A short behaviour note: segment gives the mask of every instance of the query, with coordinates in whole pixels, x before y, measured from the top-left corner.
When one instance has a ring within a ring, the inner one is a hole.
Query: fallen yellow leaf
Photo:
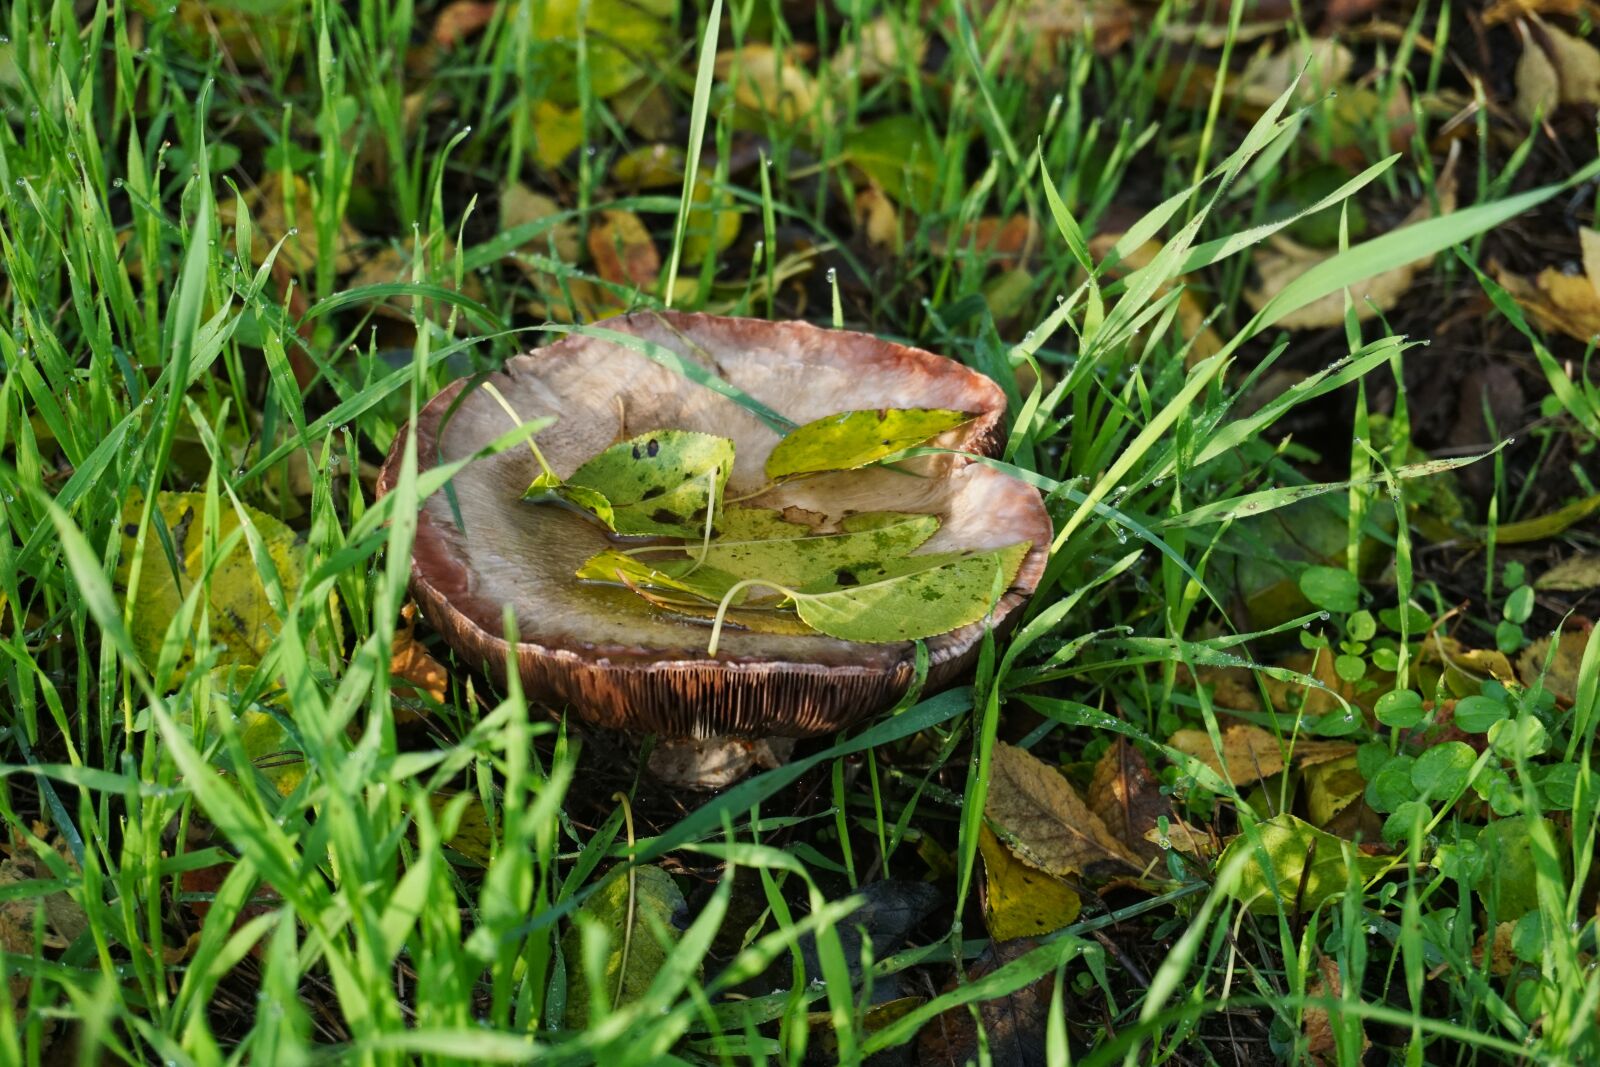
[[[986,827],[981,827],[979,845],[984,861],[986,927],[996,942],[1040,935],[1064,928],[1075,920],[1082,904],[1077,893],[1060,880],[1038,870],[1019,859]]]
[[[1220,759],[1208,733],[1199,729],[1180,730],[1167,741],[1169,746],[1197,759],[1238,788],[1282,772],[1291,760],[1303,767],[1338,759],[1354,753],[1355,745],[1337,741],[1298,740],[1287,754],[1285,743],[1268,731],[1252,725],[1238,724],[1229,727],[1222,735],[1222,751]]]

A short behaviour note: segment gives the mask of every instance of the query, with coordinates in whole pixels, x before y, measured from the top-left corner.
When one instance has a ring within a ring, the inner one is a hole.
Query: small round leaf
[[[1437,744],[1420,755],[1411,769],[1411,780],[1418,790],[1431,797],[1452,797],[1467,787],[1472,767],[1478,756],[1471,747],[1463,742],[1452,741]]]
[[[1359,606],[1360,587],[1356,577],[1345,569],[1323,566],[1308,567],[1299,577],[1299,586],[1302,592],[1313,605],[1328,611],[1346,614],[1356,611]]]
[[[1419,791],[1413,782],[1411,773],[1415,760],[1409,756],[1394,756],[1388,761],[1367,786],[1366,797],[1369,806],[1380,812],[1393,812],[1404,802],[1419,798]]]
[[[1401,804],[1386,819],[1382,829],[1382,837],[1386,843],[1395,844],[1407,840],[1419,826],[1425,828],[1433,816],[1431,808],[1422,800],[1411,800]]]
[[[1375,618],[1369,611],[1362,610],[1354,613],[1347,619],[1347,630],[1349,637],[1354,640],[1363,642],[1371,640],[1377,634],[1377,624]]]
[[[1497,723],[1489,730],[1488,739],[1495,752],[1507,758],[1514,758],[1519,755],[1529,759],[1544,752],[1548,743],[1548,733],[1538,718],[1530,714],[1522,714],[1515,720],[1507,719]]]
[[[1375,715],[1381,723],[1395,728],[1406,729],[1416,726],[1425,715],[1421,695],[1411,690],[1398,690],[1386,694],[1378,699],[1375,706]]]
[[[1465,732],[1474,733],[1485,732],[1496,723],[1506,718],[1509,711],[1502,701],[1486,695],[1474,695],[1459,700],[1455,705],[1453,722],[1456,726]]]
[[[1508,597],[1503,607],[1503,615],[1507,621],[1519,625],[1528,621],[1532,614],[1534,603],[1534,589],[1527,585],[1519,585]]]

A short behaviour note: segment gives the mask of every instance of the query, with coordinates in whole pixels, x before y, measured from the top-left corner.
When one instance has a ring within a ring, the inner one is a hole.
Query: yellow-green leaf
[[[703,534],[707,510],[720,498],[733,464],[734,448],[731,439],[684,430],[661,430],[647,433],[608,448],[579,467],[563,484],[542,474],[524,495],[535,502],[555,497],[594,514],[616,532],[627,535],[694,537]]]
[[[170,535],[173,557],[170,561],[154,526],[147,532],[130,632],[141,660],[154,669],[160,657],[169,624],[179,613],[184,600],[196,582],[206,582],[202,606],[206,609],[214,665],[255,664],[263,657],[280,625],[245,539],[239,538],[227,556],[217,561],[208,576],[204,574],[208,532],[204,527],[205,494],[161,492],[155,503]],[[292,601],[301,586],[304,556],[293,531],[275,518],[248,506],[243,509],[275,568],[286,601]],[[122,512],[122,552],[116,574],[125,598],[144,500],[136,496],[128,500]],[[225,502],[221,508],[213,540],[219,545],[240,527],[239,513]],[[173,681],[181,680],[193,662],[192,643],[200,622],[197,610],[194,629],[186,636]]]
[[[935,636],[981,620],[989,613],[996,599],[1013,582],[1031,543],[1025,542],[988,552],[928,554],[839,570],[826,581],[792,592],[797,612],[806,623],[827,635],[858,642],[894,642]]]
[[[1248,834],[1240,834],[1227,845],[1219,860],[1219,869],[1226,871],[1242,852],[1235,878],[1223,888],[1255,910],[1269,912],[1298,905],[1306,913],[1348,890],[1353,880],[1357,886],[1388,867],[1390,860],[1362,855],[1349,842],[1318,829],[1291,814],[1283,813],[1257,826],[1262,848],[1258,850]],[[1355,869],[1346,860],[1345,848],[1349,845]]]
[[[979,846],[983,857],[986,880],[985,913],[987,930],[995,941],[1004,941],[1022,937],[1035,937],[1061,929],[1075,920],[1081,908],[1080,896],[1062,881],[1025,863],[1012,854],[988,827],[980,827]]]
[[[766,465],[767,476],[774,479],[803,474],[859,468],[911,447],[970,421],[974,416],[964,412],[936,409],[868,409],[834,414],[800,426],[784,437],[769,456]]]
[[[596,1011],[606,1005],[615,1008],[640,998],[648,990],[679,938],[671,918],[686,906],[685,899],[670,875],[661,868],[646,865],[635,868],[633,878],[615,877],[585,903],[561,944],[570,971],[565,1019],[568,1028],[584,1028],[590,1024],[593,993],[603,998]],[[605,949],[599,954],[599,973],[584,973],[583,929],[584,925],[603,933]]]

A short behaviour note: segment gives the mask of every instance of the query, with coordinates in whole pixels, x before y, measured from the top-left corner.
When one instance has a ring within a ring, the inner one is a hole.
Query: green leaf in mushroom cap
[[[838,413],[800,426],[779,441],[765,463],[768,478],[777,479],[798,475],[859,468],[911,447],[970,421],[974,416],[968,413],[941,409],[871,409]]]
[[[687,583],[690,589],[717,601],[728,589],[715,587],[725,575],[737,580],[760,579],[789,589],[827,581],[840,570],[869,567],[907,555],[934,534],[941,523],[936,515],[901,513],[872,513],[849,517],[838,532],[778,538],[718,539],[704,546],[683,546],[694,559],[650,561],[655,568]],[[657,550],[651,547],[641,553],[652,558]],[[711,576],[701,577],[709,569]]]
[[[827,581],[842,572],[871,569],[884,561],[902,558],[928,539],[940,527],[937,515],[890,512],[862,513],[843,519],[838,531],[811,535],[806,528],[776,518],[778,512],[733,508],[718,519],[719,529],[736,531],[743,536],[717,539],[706,544],[651,546],[630,552],[607,550],[587,559],[575,574],[581,580],[627,585],[637,593],[647,589],[698,596],[715,605],[739,582],[751,580],[772,583],[772,587],[794,588]],[[741,591],[762,594],[770,587],[759,585]],[[759,513],[753,517],[738,514],[746,511]]]
[[[1031,545],[1025,542],[979,553],[939,553],[910,557],[835,573],[830,579],[791,592],[799,617],[819,631],[835,637],[860,642],[895,642],[939,635],[983,619],[992,609],[997,595],[1012,584]]]
[[[703,533],[707,512],[721,495],[734,461],[734,444],[727,438],[685,430],[658,430],[616,444],[584,463],[565,482],[557,483],[541,475],[524,495],[532,500],[559,498],[594,515],[616,532],[627,535],[695,537]]]
[[[647,590],[676,593],[716,602],[739,581],[738,577],[711,567],[694,567],[695,560],[682,558],[659,561],[652,561],[615,549],[607,549],[587,559],[574,574],[582,581],[624,585],[636,592]],[[680,545],[671,547],[681,551]]]

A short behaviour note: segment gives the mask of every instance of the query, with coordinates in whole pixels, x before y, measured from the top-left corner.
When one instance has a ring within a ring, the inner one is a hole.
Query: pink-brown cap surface
[[[707,655],[709,627],[660,613],[625,589],[580,583],[573,573],[586,558],[614,544],[599,526],[561,507],[526,503],[520,496],[540,470],[529,449],[519,446],[469,464],[452,480],[453,496],[438,492],[421,505],[412,561],[412,592],[428,620],[463,658],[498,674],[513,657],[530,697],[558,706],[568,704],[597,725],[675,737],[812,735],[837,730],[894,703],[914,680],[912,643],[857,644],[817,634],[782,635],[725,629],[716,656]],[[931,444],[992,455],[1001,443],[1005,396],[991,380],[949,359],[866,335],[808,325],[668,312],[640,312],[595,324],[601,329],[628,334],[697,364],[796,425],[842,411],[878,408],[946,408],[974,413],[974,419]],[[745,407],[624,344],[577,333],[509,362],[489,379],[524,421],[552,415],[558,420],[534,438],[551,466],[562,477],[616,441],[657,429],[688,429],[731,437],[737,453],[726,496],[740,497],[765,486],[764,463],[780,434]],[[898,470],[871,468],[801,479],[744,502],[764,507],[798,506],[831,518],[874,509],[938,514],[942,527],[917,552],[993,549],[1026,540],[1033,544],[1015,581],[987,620],[928,639],[930,692],[953,681],[971,663],[985,626],[1001,624],[1031,596],[1044,567],[1052,529],[1038,492],[1020,480],[963,456],[939,455],[911,459]],[[462,380],[444,389],[421,410],[413,428],[421,470],[470,456],[516,427],[489,392]],[[379,478],[380,495],[394,489],[406,435],[401,431]],[[509,648],[501,621],[509,604],[520,638]]]

